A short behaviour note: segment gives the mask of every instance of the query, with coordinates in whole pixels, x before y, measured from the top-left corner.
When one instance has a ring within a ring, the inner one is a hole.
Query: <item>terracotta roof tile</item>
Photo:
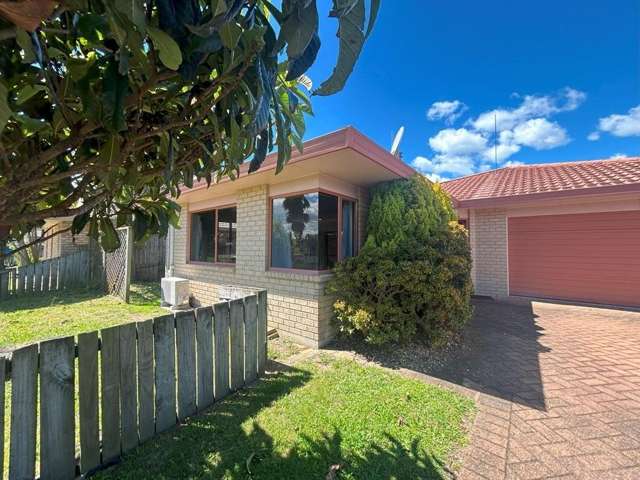
[[[459,202],[494,199],[555,192],[571,192],[576,190],[635,185],[640,186],[640,157],[562,163],[512,166],[460,178],[442,183],[443,188]]]

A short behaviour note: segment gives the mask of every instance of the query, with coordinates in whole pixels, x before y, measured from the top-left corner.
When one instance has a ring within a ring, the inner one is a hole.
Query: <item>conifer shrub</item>
[[[455,212],[447,195],[439,185],[431,183],[418,174],[410,179],[392,181],[373,187],[367,222],[367,239],[358,255],[340,262],[326,290],[335,297],[334,309],[339,330],[347,334],[361,334],[367,342],[378,344],[416,339],[422,339],[433,344],[441,344],[461,329],[471,316],[470,298],[472,293],[470,249],[466,230],[457,223]]]

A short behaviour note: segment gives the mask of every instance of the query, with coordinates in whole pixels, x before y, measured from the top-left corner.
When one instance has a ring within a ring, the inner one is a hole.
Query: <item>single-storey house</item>
[[[275,175],[276,155],[268,156],[259,170],[249,174],[247,164],[242,165],[237,180],[223,179],[209,187],[203,182],[183,191],[177,200],[181,205],[181,229],[170,230],[166,272],[170,276],[188,279],[190,292],[196,303],[209,304],[231,296],[230,292],[268,288],[269,326],[303,344],[315,347],[323,345],[332,338],[332,299],[325,294],[325,286],[337,261],[356,254],[365,237],[365,223],[369,199],[369,187],[381,182],[411,176],[416,172],[401,160],[376,144],[353,128],[349,127],[306,142],[302,153],[294,152],[286,168],[280,174]]]
[[[505,299],[524,296],[636,307],[640,307],[640,157],[548,164],[513,166],[468,176],[443,183],[443,187],[454,199],[459,217],[469,230],[473,259],[473,278],[476,294]]]

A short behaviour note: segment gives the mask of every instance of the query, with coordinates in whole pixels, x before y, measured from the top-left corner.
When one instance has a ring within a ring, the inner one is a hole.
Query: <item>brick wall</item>
[[[219,300],[220,286],[235,285],[257,290],[268,289],[268,312],[269,328],[276,328],[281,335],[289,337],[300,343],[318,348],[333,337],[332,316],[332,300],[324,292],[326,283],[331,275],[293,272],[268,271],[267,266],[268,205],[269,199],[268,186],[260,186],[238,192],[237,201],[237,237],[235,266],[204,265],[187,262],[187,244],[188,238],[187,225],[188,209],[184,206],[181,213],[181,228],[175,232],[175,276],[190,279],[190,291],[200,304],[212,304]],[[359,223],[362,239],[367,200],[366,194],[362,192],[359,202]]]
[[[471,210],[470,229],[471,245],[473,257],[473,268],[472,275],[476,294],[491,296],[495,298],[505,298],[508,294],[507,231],[507,220],[506,211],[502,209]]]
[[[90,239],[86,233],[88,226],[84,231],[77,235],[73,236],[69,230],[59,234],[46,241],[43,248],[43,255],[42,260],[46,259],[68,255],[76,252],[80,249],[88,247]],[[51,233],[65,229],[71,226],[71,222],[67,221],[60,221],[52,228]]]

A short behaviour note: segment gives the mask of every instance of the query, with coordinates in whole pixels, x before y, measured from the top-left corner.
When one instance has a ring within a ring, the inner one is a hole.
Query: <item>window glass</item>
[[[355,202],[343,199],[342,202],[342,241],[341,239],[342,258],[346,258],[354,256],[355,252]]]
[[[338,260],[338,198],[332,195],[320,193],[319,198],[319,217],[318,221],[319,225],[318,260],[318,269],[323,270],[333,268]]]
[[[236,207],[231,207],[217,210],[217,262],[226,263],[235,263],[236,259],[236,222],[237,218]]]
[[[309,194],[273,199],[272,204],[271,258],[271,267],[313,270],[326,270],[332,268],[338,260],[338,238],[339,234],[338,211],[338,197],[322,193],[309,193]]]
[[[209,211],[207,212],[192,213],[191,218],[191,234],[190,257],[191,261],[213,262],[214,258],[214,246],[213,242],[214,236],[214,227],[215,211]]]

